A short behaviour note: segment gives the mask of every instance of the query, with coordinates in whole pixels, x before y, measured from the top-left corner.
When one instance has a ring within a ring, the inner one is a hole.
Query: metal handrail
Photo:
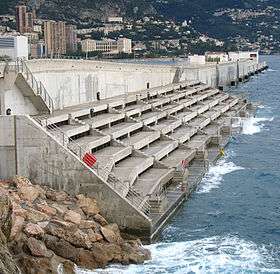
[[[54,105],[53,101],[51,97],[42,83],[42,82],[37,80],[32,73],[23,60],[17,60],[16,62],[16,66],[15,66],[18,73],[21,73],[25,79],[31,87],[36,95],[41,97],[48,107],[51,113],[54,109]]]
[[[126,198],[143,213],[148,216],[150,211],[150,205],[145,199],[141,199],[137,193],[132,189],[128,185],[128,187],[118,178],[112,173],[110,167],[114,163],[112,159],[104,167],[100,167],[97,162],[97,167],[93,166],[88,168],[96,172],[100,177],[106,181],[108,181],[109,176],[114,182],[113,188],[118,192],[117,188],[121,188],[121,192],[127,193],[125,198]],[[77,142],[62,131],[57,125],[53,124],[47,124],[47,118],[45,126],[39,118],[34,117],[32,118],[42,126],[53,133],[57,133],[51,135],[60,135],[60,137],[55,139],[63,146],[70,150],[83,162],[83,157],[88,151],[81,147]],[[71,144],[71,146],[68,145]]]

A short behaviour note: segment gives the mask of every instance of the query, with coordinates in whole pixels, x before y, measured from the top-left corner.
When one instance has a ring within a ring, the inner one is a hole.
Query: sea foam
[[[227,157],[219,161],[218,162],[215,166],[211,166],[208,172],[201,182],[201,185],[197,192],[198,193],[207,193],[214,189],[220,188],[219,187],[223,180],[223,176],[232,172],[244,169],[243,167],[238,166],[232,162],[230,160],[228,163]]]
[[[99,270],[92,272],[79,270],[78,274],[87,274],[91,273],[110,274],[161,274],[170,273],[179,274],[194,273],[198,274],[223,273],[279,273],[280,269],[273,268],[273,263],[274,259],[272,254],[264,247],[235,236],[228,235],[224,237],[220,236],[212,237],[196,240],[183,242],[163,243],[155,244],[148,246],[154,259],[142,265],[135,265],[125,266],[113,265],[103,270]]]
[[[265,122],[271,122],[275,119],[273,117],[271,118],[261,118],[249,117],[251,118],[244,119],[242,125],[242,134],[247,135],[253,135],[260,132],[264,128]]]

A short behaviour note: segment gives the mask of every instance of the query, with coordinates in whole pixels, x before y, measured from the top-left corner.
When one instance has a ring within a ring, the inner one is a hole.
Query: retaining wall
[[[42,128],[27,116],[0,116],[0,179],[7,179],[16,175],[25,176],[31,179],[35,184],[45,185],[58,190],[62,190],[72,195],[81,194],[85,194],[95,198],[102,210],[102,214],[111,222],[115,222],[124,230],[128,230],[140,236],[150,234],[151,224],[148,218],[120,196],[96,174],[85,166],[74,154],[67,150],[57,142]]]

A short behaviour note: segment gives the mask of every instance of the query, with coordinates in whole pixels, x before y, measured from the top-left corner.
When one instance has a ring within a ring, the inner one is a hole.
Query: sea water
[[[264,57],[271,68],[264,73],[255,76],[248,82],[231,91],[233,94],[242,92],[247,95],[250,100],[260,102],[255,116],[244,121],[241,134],[234,136],[226,150],[226,156],[215,165],[210,168],[208,173],[199,186],[197,190],[181,208],[162,232],[157,242],[147,247],[152,253],[152,260],[142,265],[121,266],[113,265],[104,270],[98,270],[94,272],[80,271],[78,273],[102,273],[115,274],[174,273],[178,274],[193,273],[280,273],[280,57]]]

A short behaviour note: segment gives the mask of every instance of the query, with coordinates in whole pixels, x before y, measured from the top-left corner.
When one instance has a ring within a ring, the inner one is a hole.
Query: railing
[[[149,203],[145,201],[145,199],[140,197],[139,194],[134,191],[131,187],[126,185],[111,172],[111,169],[114,163],[114,162],[111,158],[105,166],[100,166],[97,160],[97,165],[92,167],[87,167],[97,173],[101,178],[109,183],[117,193],[119,193],[123,198],[127,198],[129,202],[137,208],[148,217],[150,212],[150,207]],[[47,129],[60,144],[65,147],[71,151],[83,162],[83,156],[88,152],[82,147],[73,139],[65,134],[57,125],[53,124],[48,124],[47,119],[45,119],[46,123],[44,125],[41,120],[41,119],[33,117],[33,119],[43,127]]]
[[[41,97],[47,106],[50,112],[50,113],[54,110],[54,106],[53,101],[51,97],[42,83],[42,82],[37,80],[32,73],[23,60],[17,60],[16,63],[16,69],[17,73],[21,73],[36,95]]]

